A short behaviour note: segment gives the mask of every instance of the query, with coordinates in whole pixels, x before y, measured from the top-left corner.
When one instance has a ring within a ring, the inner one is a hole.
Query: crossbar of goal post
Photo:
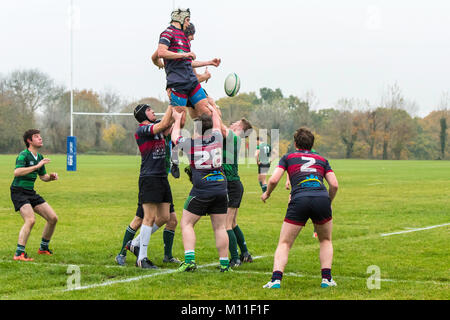
[[[70,129],[71,135],[67,137],[67,166],[66,171],[76,171],[77,165],[77,141],[76,136],[73,135],[73,115],[79,115],[110,116],[131,116],[135,114],[131,113],[103,113],[81,112],[71,112],[71,127]],[[164,113],[155,113],[156,116],[160,116],[164,115]]]

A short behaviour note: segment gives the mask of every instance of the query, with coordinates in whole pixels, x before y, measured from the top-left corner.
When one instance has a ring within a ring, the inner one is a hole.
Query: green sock
[[[136,230],[133,229],[129,226],[128,226],[124,235],[123,242],[121,250],[119,254],[124,255],[126,255],[127,249],[126,251],[126,246],[127,242],[133,239],[136,233]]]
[[[188,263],[195,262],[195,250],[186,250],[185,253],[185,262]]]
[[[23,246],[19,244],[17,244],[17,247],[15,255],[18,256],[25,252],[25,246]]]
[[[267,188],[267,184],[263,184],[265,185],[262,185],[262,191],[265,192],[266,192]]]
[[[241,253],[249,252],[248,251],[243,233],[237,224],[236,226],[233,230],[235,234],[237,242],[241,251]]]
[[[164,229],[163,233],[164,251],[164,255],[168,257],[168,258],[172,258],[173,257],[172,252],[173,243],[175,232],[176,231],[165,229]]]
[[[229,239],[229,250],[231,255],[231,259],[239,259],[239,255],[237,245],[237,239],[234,232],[230,229],[231,230],[227,230],[227,232]]]
[[[223,268],[228,268],[229,266],[229,261],[228,257],[221,257],[219,258],[220,266]]]
[[[40,250],[44,251],[49,249],[48,245],[49,245],[50,240],[48,240],[43,238],[41,239]]]

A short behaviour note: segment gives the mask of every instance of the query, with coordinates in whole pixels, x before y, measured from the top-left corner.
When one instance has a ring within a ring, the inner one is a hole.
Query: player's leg
[[[332,278],[331,271],[333,255],[332,234],[332,218],[331,203],[329,197],[311,197],[311,206],[313,210],[313,215],[310,217],[313,221],[320,245],[320,251],[319,256],[321,265],[322,281],[321,286],[323,287],[336,286],[336,282]]]
[[[223,272],[229,271],[229,262],[228,258],[229,244],[229,239],[226,228],[226,220],[227,216],[224,212],[223,214],[210,214],[211,221],[215,236],[216,246],[219,256],[219,260],[222,273]]]
[[[218,195],[211,199],[206,210],[210,214],[212,226],[214,231],[216,243],[216,247],[218,251],[219,256],[220,270],[222,272],[226,272],[230,271],[230,262],[228,258],[229,244],[229,239],[226,226],[227,220],[227,208],[229,203],[227,194],[223,195]]]
[[[33,259],[28,257],[25,251],[25,248],[30,234],[33,227],[35,223],[35,215],[31,204],[27,203],[20,207],[19,212],[24,221],[24,223],[19,233],[18,241],[16,251],[14,256],[14,260],[29,261],[33,261]]]
[[[171,107],[173,107],[176,112],[184,114],[183,115],[181,121],[181,128],[183,128],[185,123],[186,117],[186,107],[188,99],[187,93],[186,95],[183,90],[181,90],[173,88],[168,88],[167,90],[169,98],[169,103]]]
[[[285,267],[287,265],[289,253],[292,246],[299,233],[304,226],[300,224],[295,224],[284,221],[281,229],[280,236],[277,248],[275,252],[274,259],[273,272],[271,281],[266,284],[263,288],[280,288],[282,278]]]
[[[35,206],[34,211],[44,218],[47,222],[44,227],[43,233],[42,234],[42,238],[40,247],[38,251],[38,254],[52,255],[52,251],[50,250],[48,246],[55,229],[56,225],[58,221],[58,218],[52,207],[46,202]]]
[[[136,215],[127,227],[123,238],[121,250],[115,258],[115,261],[120,265],[124,266],[126,261],[126,254],[128,249],[138,256],[139,248],[132,245],[133,238],[134,238],[137,231],[140,227],[142,223],[142,218],[137,216],[138,212],[142,212],[142,216],[143,218],[143,211],[142,206],[139,205],[137,211]]]
[[[226,230],[229,240],[230,262],[231,267],[235,267],[240,265],[241,263],[238,250],[237,239],[233,229],[235,225],[235,219],[237,212],[238,208],[236,208],[228,207],[227,211],[226,220]]]
[[[208,107],[209,104],[207,96],[201,85],[197,83],[193,87],[189,94],[189,100],[194,107],[196,115],[195,114],[196,117],[200,116],[204,114],[211,115],[211,112]]]
[[[142,205],[144,213],[144,216],[141,228],[141,234],[139,255],[136,264],[138,267],[145,268],[157,268],[148,258],[148,253],[147,251],[151,235],[153,225],[155,221],[156,216],[158,209],[158,203],[143,203]]]
[[[170,206],[170,216],[165,228],[163,232],[164,250],[164,257],[163,262],[169,263],[176,263],[180,265],[181,261],[174,257],[172,251],[175,232],[178,222],[175,210],[172,203]]]
[[[319,255],[321,267],[322,278],[322,282],[321,287],[337,286],[335,282],[332,278],[331,272],[333,256],[332,233],[332,220],[331,220],[323,224],[315,224],[315,229],[317,233],[320,245],[320,251]]]
[[[195,256],[195,249],[196,237],[194,229],[195,224],[201,219],[201,215],[195,214],[191,212],[184,208],[180,223],[182,235],[183,244],[185,252],[185,259],[178,270],[178,271],[182,272],[187,271],[193,271],[196,269]],[[193,200],[189,196],[188,201]]]

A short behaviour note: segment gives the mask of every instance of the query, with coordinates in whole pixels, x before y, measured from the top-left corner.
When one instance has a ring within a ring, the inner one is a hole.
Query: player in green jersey
[[[223,168],[227,179],[228,199],[228,203],[226,227],[229,238],[229,249],[231,257],[230,264],[231,267],[237,267],[243,262],[253,262],[252,257],[247,248],[244,235],[237,223],[237,216],[243,195],[244,189],[238,173],[238,169],[239,155],[241,143],[241,137],[248,135],[252,127],[249,121],[243,118],[231,124],[228,128],[222,124],[222,135],[227,138],[224,139]],[[241,251],[241,256],[238,252],[238,244]]]
[[[44,218],[47,222],[43,230],[42,239],[38,254],[53,255],[48,246],[55,229],[58,218],[56,214],[49,204],[34,190],[34,186],[37,175],[44,182],[54,181],[58,179],[57,173],[47,173],[45,167],[51,160],[44,157],[37,151],[44,145],[39,130],[31,129],[24,133],[23,139],[27,148],[20,153],[16,159],[16,163],[14,173],[14,179],[10,187],[11,193],[11,199],[14,205],[15,211],[19,211],[25,223],[20,230],[17,247],[14,257],[15,261],[33,261],[33,259],[28,257],[25,248],[28,239],[35,222],[35,212]]]
[[[258,136],[257,139],[257,149],[255,155],[258,166],[258,180],[261,187],[263,194],[267,189],[267,174],[270,168],[271,158],[271,146],[267,143],[263,142],[262,138]]]

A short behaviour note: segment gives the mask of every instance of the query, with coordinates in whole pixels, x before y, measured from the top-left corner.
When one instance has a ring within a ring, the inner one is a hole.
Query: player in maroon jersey
[[[294,139],[297,150],[283,156],[269,181],[267,191],[260,197],[264,202],[268,199],[286,170],[288,172],[292,188],[291,197],[283,224],[281,229],[279,242],[275,253],[272,279],[263,288],[280,288],[283,272],[288,260],[289,252],[297,236],[310,217],[317,232],[320,245],[320,259],[322,271],[322,280],[321,287],[336,286],[336,282],[332,279],[331,270],[333,255],[333,248],[331,240],[332,228],[332,214],[331,203],[335,197],[338,187],[337,179],[327,160],[323,157],[311,151],[314,143],[314,136],[308,129],[300,128],[295,132]],[[328,191],[324,184],[324,178],[330,187]]]

